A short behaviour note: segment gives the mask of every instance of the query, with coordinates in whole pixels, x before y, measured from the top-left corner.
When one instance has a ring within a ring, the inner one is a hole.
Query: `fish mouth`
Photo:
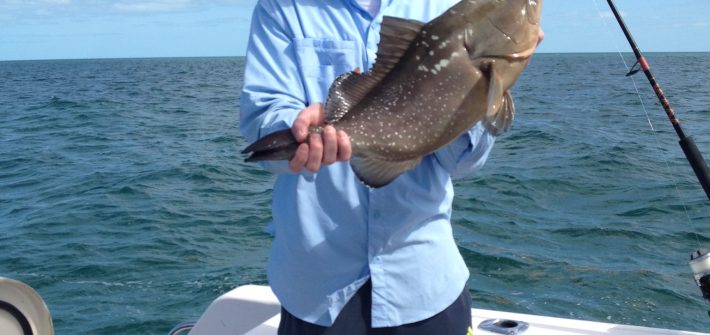
[[[526,64],[529,63],[530,59],[532,58],[532,54],[530,53],[514,53],[516,54],[506,55],[491,55],[487,56],[487,58],[492,59],[496,59],[510,63],[523,62]]]

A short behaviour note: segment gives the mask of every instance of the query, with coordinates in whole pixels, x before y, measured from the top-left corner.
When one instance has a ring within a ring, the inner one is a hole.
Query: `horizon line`
[[[244,58],[246,55],[212,55],[210,56],[149,56],[127,57],[106,57],[84,58],[45,58],[23,59],[0,59],[0,62],[14,62],[37,61],[69,61],[92,60],[105,60],[156,59],[179,59],[202,58]],[[621,52],[617,51],[560,51],[556,52],[548,51],[542,51],[534,53],[537,55],[549,54],[547,55],[561,54],[633,54],[633,51],[625,51]],[[710,53],[710,51],[644,51],[643,54],[665,54],[674,53],[679,54],[702,53]]]

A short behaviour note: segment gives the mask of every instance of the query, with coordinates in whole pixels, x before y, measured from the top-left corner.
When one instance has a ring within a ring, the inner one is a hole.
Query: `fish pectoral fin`
[[[502,98],[502,102],[498,112],[484,120],[484,125],[492,135],[497,136],[507,131],[511,128],[514,118],[515,108],[512,96],[511,97],[510,91],[506,91]]]
[[[502,80],[495,70],[496,61],[488,59],[488,60],[483,61],[479,67],[483,75],[488,81],[488,91],[487,102],[486,119],[493,119],[503,103],[503,96],[504,92]]]
[[[484,119],[484,123],[487,129],[494,135],[498,135],[510,129],[513,120],[515,109],[512,97],[509,91],[504,91],[503,81],[500,76],[495,70],[496,60],[488,60],[481,65],[480,69],[484,76],[488,79],[489,83],[486,115]]]
[[[387,185],[404,172],[413,168],[421,162],[421,157],[412,160],[402,161],[388,161],[373,157],[353,156],[351,160],[351,165],[356,175],[366,185],[371,187],[378,188]]]

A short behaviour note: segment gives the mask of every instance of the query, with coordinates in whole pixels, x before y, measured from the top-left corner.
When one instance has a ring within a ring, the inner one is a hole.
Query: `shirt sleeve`
[[[433,154],[442,167],[449,172],[453,178],[469,176],[477,172],[486,162],[495,141],[495,137],[479,122],[458,138],[448,145],[440,149]]]
[[[243,85],[240,102],[240,130],[247,141],[251,143],[273,132],[290,128],[298,114],[305,107],[303,82],[300,75],[292,41],[293,36],[284,20],[279,17],[279,8],[261,1],[256,5],[252,18],[251,32],[246,54]],[[281,173],[290,172],[287,161],[265,161],[260,164],[268,171],[275,173]]]

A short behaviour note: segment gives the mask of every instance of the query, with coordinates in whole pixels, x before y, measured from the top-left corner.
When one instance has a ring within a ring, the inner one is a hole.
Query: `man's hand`
[[[292,129],[293,135],[300,144],[294,156],[289,162],[289,168],[294,172],[300,172],[304,167],[311,172],[315,172],[319,170],[322,164],[328,165],[338,161],[345,161],[350,160],[352,151],[350,141],[346,133],[342,131],[336,131],[335,128],[329,125],[325,126],[322,134],[309,134],[309,126],[316,126],[324,124],[324,110],[322,104],[318,103],[309,106],[302,110],[293,124]]]

